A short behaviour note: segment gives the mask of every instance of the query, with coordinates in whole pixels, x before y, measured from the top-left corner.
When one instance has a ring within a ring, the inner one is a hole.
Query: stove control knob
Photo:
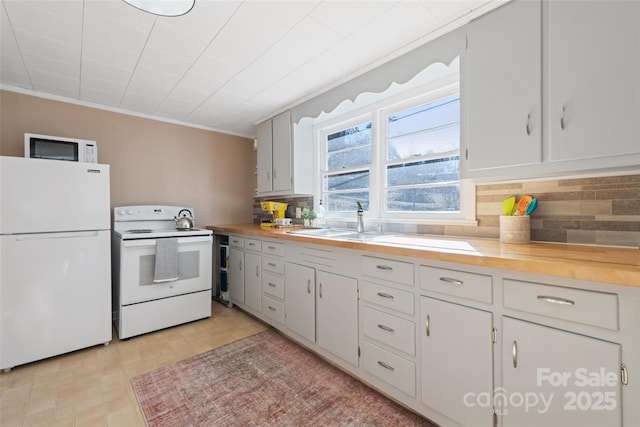
[[[134,213],[132,209],[127,209],[125,213],[128,215],[132,215]]]
[[[124,210],[120,209],[116,211],[116,215],[121,216],[125,214]]]

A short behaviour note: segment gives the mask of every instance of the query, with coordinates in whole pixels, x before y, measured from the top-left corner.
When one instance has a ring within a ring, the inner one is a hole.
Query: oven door
[[[170,282],[154,283],[156,239],[121,240],[120,271],[120,305],[126,305],[211,289],[212,251],[212,236],[193,236],[178,238],[178,279]]]

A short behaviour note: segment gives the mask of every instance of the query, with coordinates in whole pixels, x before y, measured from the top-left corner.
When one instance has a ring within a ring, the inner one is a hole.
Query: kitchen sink
[[[340,240],[363,241],[369,241],[389,237],[391,236],[387,234],[381,234],[374,232],[363,232],[361,233],[346,229],[301,229],[297,230],[292,230],[287,233],[291,234],[320,237]]]

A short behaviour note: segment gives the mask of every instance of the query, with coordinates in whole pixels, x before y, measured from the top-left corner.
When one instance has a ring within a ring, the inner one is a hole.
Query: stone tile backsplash
[[[632,175],[536,181],[496,185],[480,185],[476,186],[478,228],[474,233],[499,237],[499,216],[501,212],[501,202],[508,197],[514,195],[518,198],[528,194],[538,198],[539,204],[537,210],[531,215],[531,239],[535,241],[561,242],[583,244],[594,244],[624,246],[640,246],[640,174]]]
[[[537,210],[531,215],[531,240],[535,241],[640,247],[640,174],[634,175],[531,181],[503,184],[480,184],[476,186],[476,214],[478,226],[411,224],[388,223],[383,225],[384,232],[390,232],[468,237],[499,238],[499,217],[502,213],[502,201],[511,196],[521,197],[528,194],[537,198],[539,203]],[[287,216],[295,219],[295,206],[313,208],[313,196],[274,198],[289,204]],[[264,198],[254,198],[254,223],[259,223],[261,219],[271,217],[260,210],[259,202]],[[330,223],[331,226],[355,228],[355,216],[353,222]],[[303,221],[294,219],[295,224]]]

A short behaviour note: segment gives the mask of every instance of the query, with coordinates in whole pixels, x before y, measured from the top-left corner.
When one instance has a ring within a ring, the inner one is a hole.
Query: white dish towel
[[[178,238],[163,238],[156,240],[155,271],[154,269],[154,283],[160,283],[178,280]]]

